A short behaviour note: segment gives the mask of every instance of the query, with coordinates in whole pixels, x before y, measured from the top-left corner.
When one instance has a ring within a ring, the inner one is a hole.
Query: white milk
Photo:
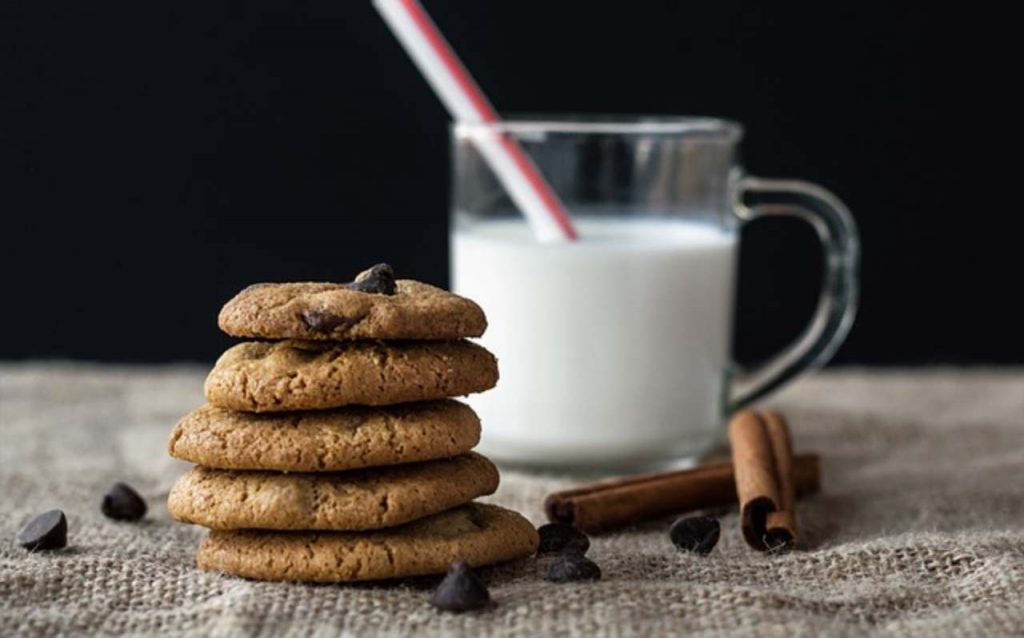
[[[480,342],[499,357],[500,381],[495,389],[468,399],[483,421],[482,451],[499,460],[531,464],[592,465],[657,461],[695,454],[707,446],[720,432],[731,336],[736,236],[713,226],[683,221],[585,218],[574,220],[584,239],[572,244],[538,244],[520,220],[484,222],[452,235],[453,290],[478,302],[487,314],[490,326]]]

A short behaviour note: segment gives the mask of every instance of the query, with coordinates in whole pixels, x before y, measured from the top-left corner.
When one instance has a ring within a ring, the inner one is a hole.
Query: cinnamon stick
[[[735,469],[735,483],[740,509],[741,528],[745,539],[750,546],[763,551],[783,549],[792,545],[797,539],[797,533],[794,509],[795,495],[794,465],[789,430],[784,419],[775,412],[764,416],[752,410],[745,410],[736,414],[729,422],[729,436]]]
[[[765,543],[771,548],[776,549],[786,548],[797,543],[799,539],[795,514],[795,491],[793,483],[793,457],[791,437],[788,425],[782,414],[772,411],[765,411],[763,415],[774,458],[778,481],[780,503],[777,511],[769,513],[766,519]]]
[[[684,470],[640,475],[589,485],[552,494],[545,501],[545,510],[550,521],[573,524],[585,532],[596,532],[669,515],[707,508],[731,505],[737,502],[736,482],[732,463],[727,461]],[[820,462],[816,454],[798,454],[793,457],[793,484],[796,496],[801,496],[818,491],[820,483]]]

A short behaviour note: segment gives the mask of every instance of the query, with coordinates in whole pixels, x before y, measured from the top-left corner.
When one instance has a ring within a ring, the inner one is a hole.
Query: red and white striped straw
[[[471,123],[500,123],[500,119],[492,106],[431,19],[417,0],[374,0],[375,6],[456,121]],[[523,213],[538,239],[545,241],[572,241],[579,237],[565,207],[529,157],[515,139],[506,133],[487,128],[473,136],[473,141],[513,200]]]

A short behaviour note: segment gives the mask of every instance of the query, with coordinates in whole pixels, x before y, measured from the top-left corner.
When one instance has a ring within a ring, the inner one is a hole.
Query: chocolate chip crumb
[[[565,552],[575,552],[584,555],[590,546],[589,538],[575,526],[565,523],[549,523],[537,528],[540,539],[537,554],[547,554]]]
[[[67,546],[67,520],[62,510],[50,510],[39,515],[32,519],[19,533],[16,540],[20,546],[30,551],[58,549]]]
[[[104,496],[101,503],[101,510],[104,515],[114,520],[137,521],[144,517],[148,509],[145,500],[131,487],[124,483],[118,482],[113,484]]]
[[[456,561],[450,565],[447,574],[434,592],[430,599],[430,604],[440,609],[447,611],[460,612],[488,607],[491,601],[487,587],[465,561]]]
[[[369,293],[389,295],[394,295],[396,291],[395,279],[393,270],[390,264],[382,263],[374,266],[358,275],[352,283],[347,284],[348,289]]]
[[[573,552],[567,552],[559,555],[550,565],[545,576],[545,580],[558,583],[588,580],[597,580],[601,578],[601,571],[597,564],[581,554]]]
[[[720,524],[718,520],[707,516],[692,516],[677,519],[670,527],[669,536],[673,544],[679,549],[703,555],[707,555],[716,545],[720,536]]]

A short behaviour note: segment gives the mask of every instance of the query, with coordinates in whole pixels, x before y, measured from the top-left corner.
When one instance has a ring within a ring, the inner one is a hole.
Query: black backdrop
[[[10,0],[0,7],[5,60],[0,66],[0,209],[3,225],[0,358],[49,357],[152,361],[213,358],[226,343],[213,324],[218,306],[245,283],[262,280],[345,279],[368,263],[389,260],[403,276],[446,282],[447,115],[367,1],[247,2],[44,2]],[[425,4],[501,112],[664,113],[718,115],[745,122],[744,164],[758,175],[803,177],[827,185],[849,204],[861,226],[864,248],[862,312],[837,361],[847,363],[1024,362],[1021,313],[1017,310],[1024,264],[1021,215],[1007,190],[1017,163],[1009,126],[1019,112],[1001,88],[1020,83],[1013,21],[975,5],[925,9],[894,3],[633,1],[629,2],[426,0]],[[819,257],[810,230],[785,222],[761,222],[745,234],[736,350],[742,360],[757,359],[790,338],[812,309]]]

